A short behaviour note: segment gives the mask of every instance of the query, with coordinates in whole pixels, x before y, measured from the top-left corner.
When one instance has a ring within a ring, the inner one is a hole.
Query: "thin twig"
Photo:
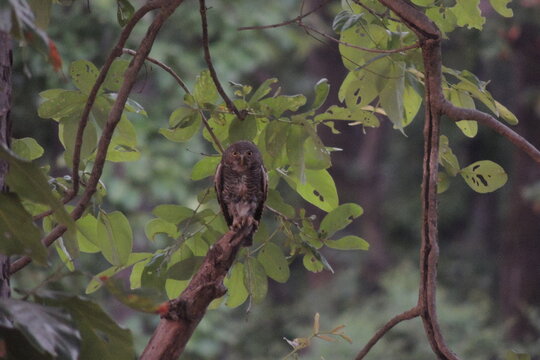
[[[230,99],[227,95],[222,86],[219,80],[216,72],[213,65],[210,53],[209,45],[208,28],[206,12],[207,10],[205,3],[205,0],[199,0],[201,21],[202,25],[202,42],[204,53],[204,58],[210,72],[211,77],[215,85],[218,92],[226,104],[228,109],[236,115],[239,120],[243,120],[245,117],[245,113],[238,110],[238,109]]]
[[[300,21],[298,21],[297,24],[304,29],[309,32],[310,31],[314,32],[323,37],[334,42],[344,45],[348,47],[357,49],[368,52],[375,53],[381,53],[386,54],[403,52],[420,47],[420,43],[416,43],[401,48],[395,49],[391,49],[387,50],[383,49],[367,48],[359,46],[346,42],[342,41],[331,36],[316,29],[315,28]]]
[[[146,60],[157,65],[170,74],[178,83],[187,94],[191,94],[189,89],[180,77],[171,67],[156,59],[151,57],[147,57]],[[216,145],[219,149],[222,154],[224,149],[221,143],[215,134],[206,117],[203,110],[199,106],[198,110],[201,116],[203,123],[213,140]],[[132,56],[137,55],[135,51],[131,49],[124,48],[123,52]]]
[[[412,319],[421,315],[421,309],[418,305],[392,318],[377,331],[363,348],[358,354],[354,360],[360,360],[364,358],[375,344],[390,330],[399,323],[403,321]]]
[[[276,28],[286,26],[300,21],[304,18],[312,14],[320,9],[326,5],[330,0],[325,0],[317,6],[311,10],[294,18],[280,23],[267,25],[255,26],[251,26],[241,27],[237,28],[238,31],[251,30],[259,30],[263,29]]]

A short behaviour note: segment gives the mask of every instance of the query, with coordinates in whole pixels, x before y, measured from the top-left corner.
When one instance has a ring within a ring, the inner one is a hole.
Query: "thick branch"
[[[416,33],[420,39],[439,39],[441,35],[439,30],[435,24],[423,13],[415,8],[414,5],[407,1],[399,0],[380,0],[378,1],[393,11],[398,17],[402,19],[404,23]]]
[[[368,354],[371,349],[387,332],[391,330],[394,326],[403,321],[412,319],[419,316],[422,311],[418,305],[396,316],[388,321],[383,327],[378,330],[364,347],[358,354],[354,360],[360,360],[364,358]]]
[[[540,151],[524,138],[515,132],[510,128],[490,115],[479,110],[456,107],[446,100],[444,100],[441,105],[441,111],[450,118],[455,121],[465,120],[475,120],[491,128],[506,138],[518,148],[528,154],[536,162],[540,163]]]
[[[139,360],[176,360],[184,350],[187,343],[201,319],[204,315],[209,304],[226,293],[226,289],[223,284],[223,280],[232,264],[239,249],[244,241],[252,232],[252,226],[246,226],[237,232],[232,230],[223,235],[209,250],[201,266],[190,282],[188,286],[177,299],[171,300],[169,314],[163,317],[141,356]]]

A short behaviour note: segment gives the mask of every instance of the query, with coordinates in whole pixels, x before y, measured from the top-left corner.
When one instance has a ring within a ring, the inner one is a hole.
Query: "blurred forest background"
[[[340,136],[323,131],[324,143],[344,150],[332,153],[332,169],[341,199],[360,204],[366,212],[348,229],[371,243],[369,252],[325,252],[336,273],[326,271],[316,274],[307,272],[300,264],[292,264],[290,281],[282,285],[271,281],[269,295],[262,304],[232,310],[225,307],[209,311],[190,342],[184,359],[280,359],[291,350],[282,337],[290,339],[309,335],[314,314],[320,312],[322,330],[343,324],[354,344],[318,342],[301,356],[306,359],[351,359],[376,330],[392,316],[413,306],[417,300],[422,131],[422,121],[415,121],[403,137],[385,120],[379,129],[342,126]],[[453,135],[454,149],[467,163],[486,158],[499,162],[510,175],[507,185],[495,193],[481,195],[470,190],[464,182],[455,182],[440,198],[440,226],[441,250],[438,304],[442,329],[451,348],[466,359],[500,359],[510,349],[526,352],[540,360],[540,238],[540,168],[493,132],[482,127],[477,138],[470,140],[447,122],[445,132]],[[237,31],[238,27],[277,23],[297,16],[300,4],[296,0],[266,1],[237,0],[207,2],[213,60],[222,80],[257,85],[269,77],[278,77],[286,94],[309,93],[319,78],[328,78],[331,85],[340,84],[345,73],[336,44],[312,37],[293,25],[267,30]],[[134,230],[135,248],[142,251],[160,246],[147,240],[143,230],[151,209],[161,203],[190,204],[209,180],[190,181],[190,169],[207,149],[200,137],[182,145],[165,140],[157,131],[167,123],[168,114],[181,103],[184,94],[171,76],[154,66],[147,65],[131,97],[144,105],[151,121],[134,120],[142,157],[139,161],[107,166],[103,180],[107,188],[109,205],[126,213]],[[453,68],[471,70],[483,80],[491,80],[488,90],[519,117],[518,131],[538,147],[540,137],[540,1],[513,0],[514,17],[507,20],[489,13],[490,6],[481,6],[488,19],[483,31],[457,29],[444,44],[443,63]],[[15,51],[13,110],[14,138],[33,137],[46,149],[46,158],[56,165],[51,175],[64,175],[57,123],[37,117],[40,90],[67,86],[66,76],[56,72],[37,49],[17,47]],[[71,61],[84,58],[100,66],[120,31],[110,0],[75,0],[71,6],[55,6],[48,33],[62,55],[64,73]],[[164,26],[150,54],[171,67],[190,84],[205,66],[200,48],[200,23],[196,2],[187,1]],[[369,359],[433,359],[419,318],[400,324],[373,349]],[[110,299],[107,311],[134,333],[136,348],[143,349],[158,320],[158,316],[137,313]],[[330,34],[332,21],[340,5],[334,2],[309,17],[309,23]],[[13,287],[30,287],[42,281],[43,274],[31,267],[13,277]],[[95,274],[107,267],[104,259],[102,264],[83,254],[80,261]],[[88,277],[70,277],[70,285],[85,289]],[[337,86],[332,87],[326,106],[337,102]],[[105,299],[109,295],[103,290],[91,295]],[[305,10],[316,6],[316,2],[305,1]],[[136,32],[132,40],[135,44],[144,34]],[[308,207],[310,213],[319,214],[315,207]]]

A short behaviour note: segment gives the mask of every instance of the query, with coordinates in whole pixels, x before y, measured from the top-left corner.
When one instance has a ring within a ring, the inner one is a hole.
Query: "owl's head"
[[[262,163],[261,155],[258,149],[252,142],[246,141],[239,141],[230,145],[225,151],[223,155],[223,162],[234,170],[237,171],[242,172],[254,167],[259,167]]]

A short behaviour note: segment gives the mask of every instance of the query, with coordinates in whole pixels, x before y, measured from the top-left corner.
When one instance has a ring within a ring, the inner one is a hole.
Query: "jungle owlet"
[[[253,225],[253,231],[246,239],[242,246],[252,246],[252,237],[258,226],[262,213],[267,194],[267,173],[262,161],[261,154],[255,145],[248,141],[239,141],[229,146],[223,154],[222,159],[217,168],[214,179],[217,198],[226,221],[230,228],[237,229],[245,225]]]

